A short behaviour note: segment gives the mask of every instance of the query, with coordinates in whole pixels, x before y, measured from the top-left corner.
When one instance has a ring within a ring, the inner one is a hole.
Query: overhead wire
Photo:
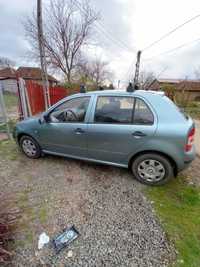
[[[158,54],[159,55],[156,55],[150,58],[143,59],[143,61],[149,61],[153,60],[153,59],[164,55],[167,54],[175,52],[180,49],[182,48],[190,45],[197,42],[200,42],[200,38],[193,40],[189,42],[185,43],[174,48],[163,52]]]
[[[167,33],[163,35],[158,39],[150,44],[141,50],[144,51],[145,51],[158,43],[169,36],[170,35],[178,30],[187,24],[191,22],[200,17],[200,14],[197,14],[197,15],[193,17],[181,24],[177,26],[173,29]]]
[[[164,39],[166,38],[183,27],[187,24],[191,22],[200,17],[200,14],[197,14],[197,15],[187,20],[183,23],[177,26],[173,29],[167,33],[163,35],[158,39],[150,44],[144,48],[142,49],[142,53],[143,52],[149,49],[153,46],[160,42]],[[183,44],[177,47],[170,50],[168,50],[159,54],[148,59],[144,59],[143,61],[149,61],[155,58],[156,57],[169,53],[173,52],[194,42],[200,41],[200,37],[199,39],[194,40],[191,42]],[[134,64],[132,63],[129,68]]]

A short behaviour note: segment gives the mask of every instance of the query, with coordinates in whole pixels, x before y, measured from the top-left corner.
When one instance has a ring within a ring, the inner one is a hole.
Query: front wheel
[[[136,158],[132,163],[132,172],[136,179],[145,184],[152,185],[160,185],[164,184],[170,180],[174,176],[172,164],[170,162],[166,157],[157,154],[149,153],[147,154],[141,155]]]
[[[24,136],[21,137],[19,143],[21,149],[27,157],[35,159],[40,157],[41,155],[41,150],[39,145],[32,137],[24,135]]]

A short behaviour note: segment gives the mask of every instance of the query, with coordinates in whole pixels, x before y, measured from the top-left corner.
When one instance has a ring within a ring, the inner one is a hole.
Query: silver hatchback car
[[[181,113],[175,104],[161,92],[144,91],[140,90],[130,93],[123,91],[114,90],[110,91],[99,91],[73,95],[64,99],[57,103],[39,117],[32,117],[18,123],[14,131],[14,136],[24,153],[31,158],[38,158],[44,154],[50,154],[69,157],[122,167],[131,169],[135,178],[144,183],[152,185],[158,185],[166,183],[169,179],[177,175],[177,173],[187,167],[190,162],[195,158],[195,149],[193,144],[194,140],[195,128],[194,124],[190,117]]]

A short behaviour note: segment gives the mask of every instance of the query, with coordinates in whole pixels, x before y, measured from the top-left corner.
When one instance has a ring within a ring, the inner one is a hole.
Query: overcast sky
[[[162,1],[158,0],[91,0],[92,3],[96,10],[100,11],[102,23],[105,30],[112,40],[108,39],[105,35],[98,31],[97,35],[100,46],[95,50],[97,54],[106,60],[111,61],[110,66],[115,73],[115,80],[125,80],[129,79],[129,73],[134,73],[136,54],[136,50],[144,48],[164,34],[180,24],[200,13],[200,2],[196,0],[185,1],[175,0]],[[183,77],[193,78],[194,71],[200,64],[200,42],[194,42],[187,46],[172,53],[166,54],[162,56],[158,56],[159,54],[194,40],[200,38],[200,18],[198,18],[150,49],[146,50],[142,55],[142,64],[141,68],[147,71],[152,71],[157,74],[165,69],[161,76],[163,78],[185,78]],[[36,4],[36,0],[0,0],[0,56],[8,57],[16,61],[18,65],[32,65],[24,60],[24,56],[28,49],[28,45],[24,37],[24,32],[21,22],[24,16],[32,11]],[[118,39],[114,43],[114,39]]]

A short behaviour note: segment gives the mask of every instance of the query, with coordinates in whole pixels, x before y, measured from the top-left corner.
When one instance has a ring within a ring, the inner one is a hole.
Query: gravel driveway
[[[141,191],[146,188],[134,180],[128,170],[106,166],[91,164],[83,162],[48,156],[38,160],[30,160],[17,151],[14,144],[6,144],[0,151],[0,180],[3,192],[14,192],[17,196],[17,203],[23,211],[21,225],[18,230],[16,248],[16,255],[12,266],[67,266],[71,267],[80,266],[89,267],[114,266],[163,267],[175,257],[167,241],[166,237],[152,211],[151,206]],[[52,238],[63,229],[74,224],[82,235],[56,257],[51,247],[44,248],[41,252],[37,250],[38,236],[44,231]],[[72,255],[67,254],[70,250]]]

